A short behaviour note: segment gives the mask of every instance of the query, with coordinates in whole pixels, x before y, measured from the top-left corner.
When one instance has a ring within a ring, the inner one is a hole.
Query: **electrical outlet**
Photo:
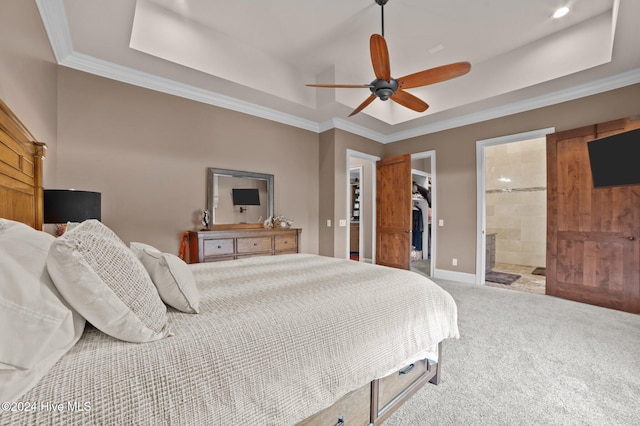
[[[452,259],[452,264],[453,266],[457,266],[458,262],[459,261],[455,258]]]
[[[331,219],[327,219],[327,227],[331,227],[332,226]]]
[[[339,226],[341,227],[345,227],[346,225],[346,220],[339,220]]]
[[[440,227],[444,226],[444,221],[443,219],[439,219],[438,224]]]

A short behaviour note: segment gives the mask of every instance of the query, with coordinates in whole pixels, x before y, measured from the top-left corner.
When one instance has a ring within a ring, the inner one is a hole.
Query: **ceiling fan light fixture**
[[[377,96],[383,101],[385,101],[389,99],[392,94],[393,96],[394,91],[392,89],[388,88],[383,88],[385,89],[379,89],[376,93]]]
[[[388,100],[398,89],[398,81],[392,78],[390,82],[380,79],[372,81],[370,89],[372,93],[380,99],[384,101]]]
[[[567,6],[564,6],[557,9],[552,16],[555,20],[556,19],[560,18],[566,15],[570,10]]]
[[[377,98],[383,101],[390,99],[396,103],[419,113],[426,111],[430,107],[427,103],[405,90],[437,83],[461,76],[469,72],[471,67],[470,62],[459,62],[425,70],[396,79],[392,78],[390,68],[388,47],[384,38],[384,17],[383,6],[389,0],[374,0],[377,4],[381,6],[382,28],[381,34],[373,34],[370,38],[370,51],[371,61],[376,79],[367,85],[319,84],[306,84],[312,87],[337,88],[359,88],[368,87],[372,93],[348,116],[353,116],[361,111]],[[439,45],[437,50],[444,48]]]

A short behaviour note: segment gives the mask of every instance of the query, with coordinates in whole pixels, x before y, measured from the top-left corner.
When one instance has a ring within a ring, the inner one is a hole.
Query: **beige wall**
[[[34,1],[16,0],[3,0],[0,4],[0,97],[18,117],[38,141],[46,143],[48,147],[44,170],[44,181],[55,184],[57,126],[56,119],[57,85],[57,65],[35,3]]]
[[[332,235],[326,237],[327,242],[333,239],[333,247],[323,247],[324,254],[341,258],[348,258],[347,227],[339,227],[339,220],[345,220],[349,224],[347,200],[347,184],[348,180],[347,169],[347,148],[369,155],[382,157],[383,145],[360,136],[336,129],[322,134],[328,139],[334,139],[323,142],[327,149],[333,151],[325,153],[327,158],[333,158],[333,165],[325,164],[320,175],[320,182],[323,187],[332,183],[333,190],[324,187],[323,197],[327,194],[332,199],[320,198],[321,205],[334,203],[332,211],[326,210],[322,212],[328,216],[320,216],[320,224],[321,232]],[[328,228],[325,223],[327,219],[332,219],[332,227]]]
[[[551,127],[555,127],[557,131],[565,130],[633,115],[640,115],[640,83],[628,87],[551,106],[466,126],[413,138],[385,145],[384,156],[390,156],[432,150],[436,150],[437,196],[438,219],[444,219],[444,226],[438,228],[438,241],[436,257],[436,268],[475,275],[476,247],[476,141]],[[452,258],[458,258],[458,266],[452,266]]]
[[[207,167],[213,167],[274,174],[274,215],[283,215],[294,220],[294,226],[302,228],[301,252],[318,253],[318,135],[305,130],[129,85],[62,67],[59,73],[58,126],[59,130],[58,187],[98,191],[102,193],[102,220],[126,242],[141,241],[156,246],[163,251],[178,253],[181,231],[200,227],[200,212],[205,208]]]
[[[319,254],[325,256],[333,256],[334,252],[334,243],[335,237],[333,232],[335,223],[334,211],[335,199],[334,195],[335,187],[335,128],[319,134],[319,156],[318,160],[319,166],[319,222],[318,226],[319,240]],[[331,220],[331,227],[327,226],[327,220]]]

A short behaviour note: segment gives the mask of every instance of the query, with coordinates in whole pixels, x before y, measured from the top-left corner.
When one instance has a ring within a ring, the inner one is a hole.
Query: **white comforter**
[[[21,411],[0,411],[0,425],[15,422],[34,424],[87,424],[284,425],[293,424],[330,405],[347,393],[400,368],[444,339],[458,337],[456,305],[450,295],[428,279],[415,273],[350,261],[305,254],[295,254],[192,265],[201,295],[200,314],[194,315],[170,310],[169,316],[174,336],[153,343],[136,344],[119,341],[89,326],[80,340],[24,398]]]

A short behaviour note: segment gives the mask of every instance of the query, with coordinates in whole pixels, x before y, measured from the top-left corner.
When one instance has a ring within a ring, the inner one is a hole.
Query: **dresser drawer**
[[[216,256],[228,254],[233,255],[234,251],[233,240],[234,239],[231,238],[227,239],[207,239],[203,240],[203,253],[205,257],[212,256]]]
[[[283,251],[288,250],[297,251],[296,235],[276,235],[275,238],[275,251]]]
[[[421,360],[405,367],[394,373],[379,380],[379,390],[378,405],[379,411],[384,409],[389,403],[423,375],[427,370],[427,360]]]
[[[334,425],[338,424],[341,419],[345,425],[354,426],[361,426],[370,425],[370,414],[371,384],[367,385],[346,395],[331,406],[296,425],[299,426],[305,426],[316,425],[321,426]]]
[[[245,238],[237,238],[237,253],[269,252],[272,250],[272,237],[249,237]]]

